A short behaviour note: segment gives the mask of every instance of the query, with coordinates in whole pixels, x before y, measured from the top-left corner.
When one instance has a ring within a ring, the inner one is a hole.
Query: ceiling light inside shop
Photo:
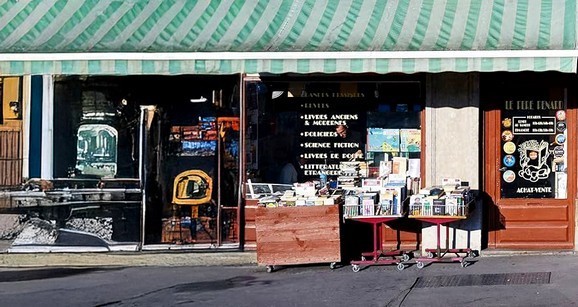
[[[275,99],[281,96],[282,94],[283,96],[284,91],[273,91],[272,94],[272,99]]]
[[[194,99],[190,99],[190,102],[195,103],[202,103],[207,101],[207,98],[206,98],[202,96],[199,97],[201,98]]]

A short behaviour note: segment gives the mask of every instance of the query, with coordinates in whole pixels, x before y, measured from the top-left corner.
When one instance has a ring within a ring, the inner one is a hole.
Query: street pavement
[[[419,270],[411,259],[406,268],[400,272],[395,265],[362,267],[359,272],[353,272],[351,265],[339,264],[332,270],[328,264],[319,264],[279,267],[269,274],[263,265],[256,264],[255,252],[211,252],[100,254],[0,254],[0,306],[45,306],[48,299],[51,306],[243,306],[515,306],[577,306],[578,299],[578,256],[571,252],[482,252],[481,256],[472,259],[471,264],[464,268],[458,263],[432,263]]]

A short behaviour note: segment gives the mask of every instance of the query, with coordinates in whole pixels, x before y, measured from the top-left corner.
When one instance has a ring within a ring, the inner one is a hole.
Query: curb
[[[236,266],[257,265],[256,252],[175,252],[173,253],[141,253],[137,254],[131,253],[73,253],[25,254],[0,254],[0,267],[8,268],[35,267],[57,267],[61,266],[70,267],[72,266],[79,267],[124,266],[128,267],[143,266]]]
[[[482,250],[480,254],[481,257],[499,257],[522,256],[560,256],[577,255],[576,251],[570,251],[566,250],[562,251],[543,251],[535,250],[537,251],[531,250],[526,251],[516,250]]]
[[[142,252],[138,253],[126,252],[109,252],[67,253],[0,253],[0,268],[23,268],[46,267],[113,267],[166,266],[258,266],[257,259],[255,251],[242,251],[226,252],[220,251],[206,252],[176,251],[164,252]],[[491,257],[536,256],[574,256],[578,255],[577,251],[530,251],[508,250],[483,250],[478,257],[484,258]]]

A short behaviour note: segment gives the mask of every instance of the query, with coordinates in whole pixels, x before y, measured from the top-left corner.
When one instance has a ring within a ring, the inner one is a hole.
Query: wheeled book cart
[[[468,258],[475,257],[475,252],[469,248],[450,248],[449,239],[449,223],[467,219],[467,215],[469,204],[474,200],[470,200],[467,204],[458,204],[453,208],[440,207],[436,208],[437,205],[432,205],[424,208],[423,204],[419,205],[410,205],[410,212],[407,218],[411,218],[436,225],[437,244],[435,249],[425,249],[426,256],[422,256],[415,259],[417,268],[422,269],[427,264],[438,262],[453,263],[453,262],[460,263],[463,268],[469,266]],[[445,247],[441,247],[441,225],[446,226],[446,238]],[[444,212],[444,215],[434,215],[433,212]],[[448,254],[454,255],[447,257]]]
[[[340,221],[340,205],[300,206],[270,208],[258,207],[256,211],[257,264],[266,266],[267,272],[271,273],[279,267],[285,266],[321,263],[329,263],[330,269],[334,269],[341,260]]]
[[[373,233],[373,251],[369,252],[363,252],[361,255],[361,260],[350,262],[353,272],[359,272],[362,266],[389,265],[397,265],[397,270],[402,271],[407,266],[403,263],[410,260],[410,256],[407,252],[400,250],[383,251],[381,247],[382,245],[382,224],[401,218],[402,214],[390,215],[359,215],[360,212],[363,212],[363,205],[344,205],[344,219],[359,222],[372,224]],[[380,212],[380,204],[377,204],[375,212]],[[389,210],[384,210],[383,213],[387,214]]]

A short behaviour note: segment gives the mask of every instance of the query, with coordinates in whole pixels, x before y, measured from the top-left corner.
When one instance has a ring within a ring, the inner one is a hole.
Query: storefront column
[[[28,167],[28,178],[38,178],[41,176],[42,128],[42,111],[43,83],[42,76],[32,76],[30,82],[30,93],[29,122],[24,121],[24,130],[28,130],[28,138],[23,139],[28,143],[29,154]]]
[[[442,185],[442,178],[457,178],[468,182],[475,196],[480,188],[480,120],[479,73],[444,73],[428,75],[426,86],[425,140],[426,144],[425,155],[425,181],[424,186]],[[475,205],[475,209],[466,220],[452,224],[450,231],[450,247],[481,250],[482,212],[481,203]],[[422,252],[427,248],[435,248],[437,240],[436,225],[425,224],[422,233]],[[442,248],[445,241],[445,227],[442,226],[441,236]]]
[[[23,142],[22,143],[22,177],[26,179],[30,178],[29,164],[30,150],[30,134],[31,112],[31,75],[23,76],[22,87],[22,108],[23,114],[22,118],[23,122],[22,137]]]
[[[53,118],[54,98],[53,75],[42,75],[42,90],[43,88],[42,97],[42,116],[41,159],[41,178],[46,179],[52,179],[53,175]]]

